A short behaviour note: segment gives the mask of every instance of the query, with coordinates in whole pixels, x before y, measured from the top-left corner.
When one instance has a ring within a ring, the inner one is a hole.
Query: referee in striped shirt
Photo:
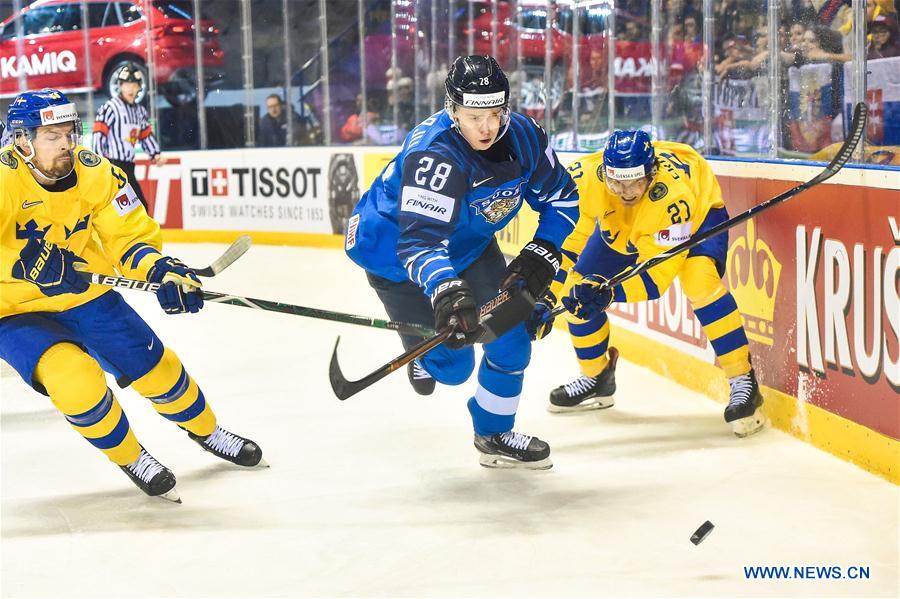
[[[142,204],[147,211],[147,203],[140,186],[135,177],[135,145],[140,142],[144,150],[156,164],[162,166],[167,160],[161,155],[159,145],[153,134],[149,123],[146,109],[137,102],[143,83],[143,72],[137,63],[127,63],[118,70],[117,76],[119,95],[110,99],[99,108],[93,130],[92,142],[94,151],[104,156],[123,170]]]

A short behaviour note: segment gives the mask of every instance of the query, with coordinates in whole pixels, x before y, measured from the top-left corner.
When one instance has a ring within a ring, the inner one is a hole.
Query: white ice
[[[773,429],[740,441],[722,420],[722,405],[622,360],[615,408],[579,416],[555,416],[544,411],[548,390],[574,377],[577,368],[566,335],[559,330],[535,346],[516,429],[549,441],[555,466],[547,472],[489,470],[479,467],[466,406],[474,381],[424,397],[414,395],[402,370],[343,403],[333,397],[326,369],[335,337],[341,335],[341,362],[348,377],[357,379],[403,351],[392,332],[212,303],[197,315],[165,316],[151,294],[123,293],[181,358],[226,427],[259,442],[271,469],[244,471],[207,455],[133,391],[114,388],[142,444],[176,473],[183,506],[143,496],[112,463],[71,430],[49,402],[15,377],[2,378],[2,597],[328,597],[883,596],[898,597],[898,487]],[[340,251],[256,246],[227,271],[206,283],[209,289],[383,318],[383,310],[361,273]],[[868,566],[868,580],[747,580],[743,566]],[[192,264],[205,265],[225,248],[216,244],[171,244],[165,249]],[[690,534],[707,519],[716,527],[699,547],[689,543]]]

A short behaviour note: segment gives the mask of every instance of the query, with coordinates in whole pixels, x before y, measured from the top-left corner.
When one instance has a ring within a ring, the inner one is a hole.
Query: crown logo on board
[[[747,222],[745,235],[737,238],[729,247],[726,274],[729,288],[736,301],[743,318],[747,337],[771,347],[774,342],[774,311],[782,267],[767,243],[757,236],[755,224],[752,219]]]

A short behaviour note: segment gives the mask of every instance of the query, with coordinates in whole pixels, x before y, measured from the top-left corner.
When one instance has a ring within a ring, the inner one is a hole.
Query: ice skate
[[[551,392],[548,411],[554,413],[569,413],[608,408],[614,406],[614,399],[613,395],[616,389],[615,378],[615,369],[619,351],[611,346],[608,351],[609,362],[604,370],[596,377],[581,376],[571,383],[560,386]]]
[[[550,458],[550,448],[548,444],[538,438],[511,431],[490,435],[475,435],[474,442],[476,448],[480,454],[480,465],[489,468],[518,468],[538,470],[550,469],[552,465]]]
[[[180,497],[175,488],[176,480],[174,474],[159,462],[142,447],[138,457],[132,464],[120,466],[136,486],[148,495],[154,497],[159,497],[177,503],[181,503]]]
[[[766,421],[766,417],[762,408],[763,400],[753,369],[747,374],[741,375],[728,380],[731,389],[729,403],[724,412],[725,421],[731,424],[734,434],[742,438],[753,434],[764,428]]]
[[[414,390],[420,395],[427,396],[434,392],[436,384],[434,379],[420,364],[418,360],[414,360],[408,364],[407,368],[409,380]]]
[[[267,463],[262,459],[262,451],[256,443],[217,426],[211,435],[199,436],[188,431],[188,436],[206,450],[220,458],[240,466],[249,467],[268,467]]]

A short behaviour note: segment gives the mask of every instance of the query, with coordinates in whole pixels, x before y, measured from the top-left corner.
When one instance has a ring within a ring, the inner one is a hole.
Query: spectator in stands
[[[702,42],[702,37],[699,25],[698,16],[695,14],[688,14],[684,19],[684,40],[687,42],[698,43]]]
[[[258,136],[256,145],[260,147],[284,147],[288,145],[287,140],[288,127],[287,122],[288,110],[280,96],[276,94],[271,94],[266,99],[266,114],[260,119]],[[317,121],[308,105],[304,104],[305,118],[300,118],[294,110],[290,110],[293,126],[293,145],[306,145],[319,143],[321,136]]]
[[[806,31],[806,27],[803,22],[795,21],[790,25],[788,43],[783,49],[781,58],[783,67],[787,67],[797,65],[801,63],[803,43],[803,37]]]
[[[624,41],[636,42],[644,39],[641,26],[636,20],[629,20],[625,22],[624,31],[620,38]]]
[[[900,56],[900,32],[895,18],[889,15],[884,14],[880,14],[869,24],[870,41],[867,47],[866,58],[869,60]]]
[[[364,122],[362,115],[362,97],[360,93],[357,97],[357,112],[350,115],[339,131],[339,137],[341,141],[349,143],[359,141],[363,143],[371,143],[376,144],[380,142],[380,135],[376,135],[379,122],[382,103],[377,96],[369,95],[367,99],[367,110],[365,131],[363,126]]]
[[[719,78],[747,79],[751,77],[755,74],[751,62],[753,55],[747,39],[743,36],[738,35],[726,40],[723,45],[724,59],[715,65],[714,69]]]
[[[841,39],[840,34],[824,27],[819,26],[807,29],[804,33],[801,49],[804,61],[808,63],[823,62],[846,62],[852,60],[852,55],[841,52]]]
[[[387,83],[388,99],[388,108],[386,116],[387,121],[393,122],[394,114],[394,103],[398,108],[398,117],[397,124],[399,128],[408,132],[415,124],[414,87],[414,83],[411,77],[406,76],[395,80],[389,80]],[[393,88],[396,80],[396,94]]]
[[[593,47],[590,52],[587,68],[580,74],[581,78],[580,87],[584,90],[606,89],[608,85],[608,62],[607,57],[603,51],[597,47]]]
[[[755,42],[755,47],[752,53],[753,55],[749,62],[749,67],[756,75],[764,74],[768,60],[768,31],[765,29],[760,29],[756,31]]]
[[[259,126],[259,133],[257,145],[261,147],[282,147],[287,145],[287,118],[283,102],[278,94],[271,94],[266,99],[266,114],[261,118]]]

